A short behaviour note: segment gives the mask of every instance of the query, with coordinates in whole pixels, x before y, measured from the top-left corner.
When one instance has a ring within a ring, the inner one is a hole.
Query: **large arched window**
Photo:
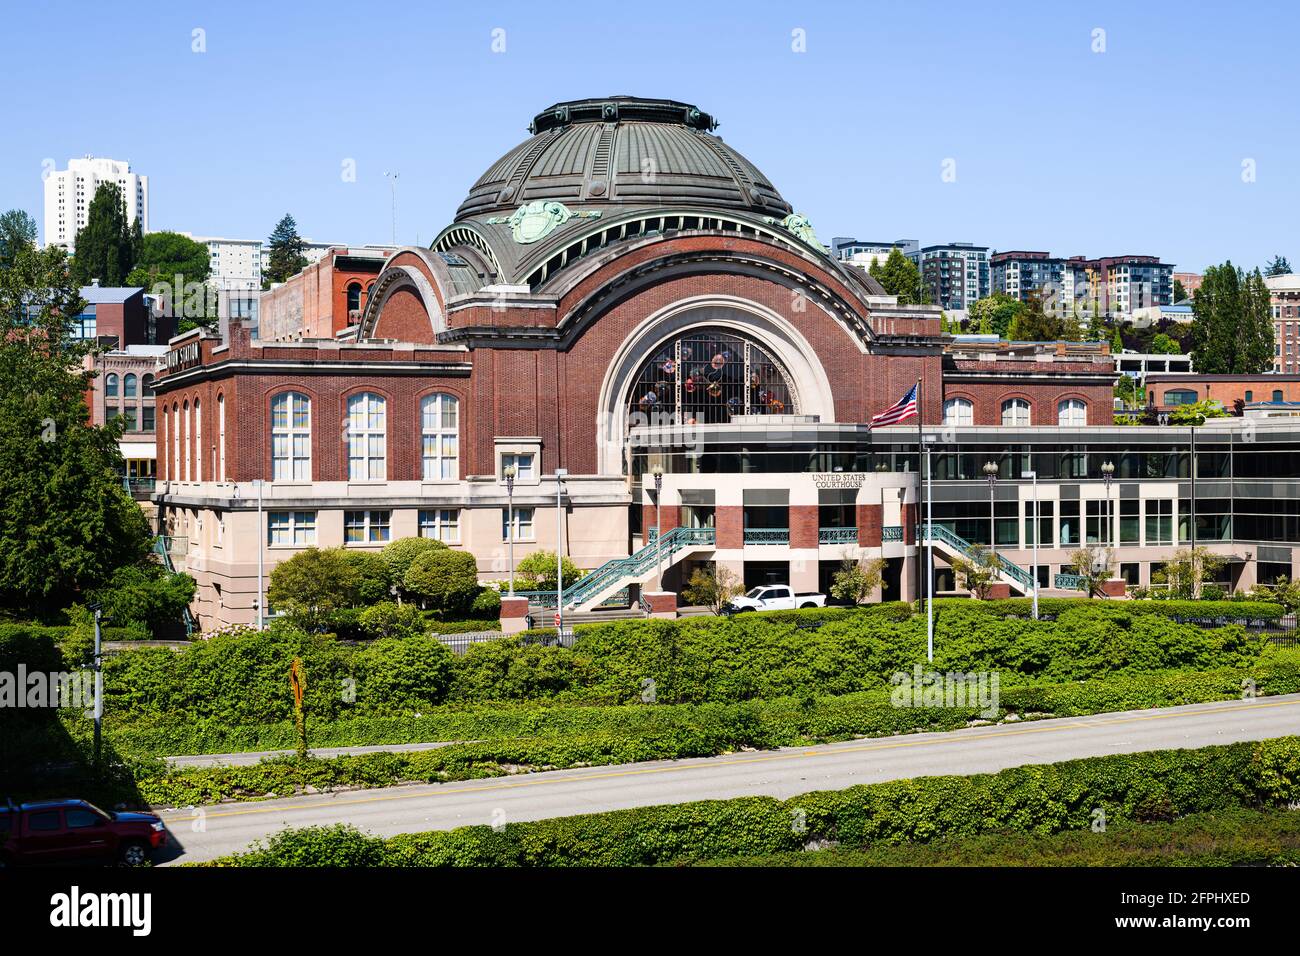
[[[1001,422],[1003,426],[1028,426],[1030,422],[1030,404],[1026,399],[1014,398],[1003,402],[1001,406]]]
[[[347,298],[347,307],[348,312],[359,311],[361,307],[362,285],[358,282],[353,282],[348,285],[346,290]]]
[[[137,397],[137,375],[129,373],[124,376],[123,383],[123,396],[127,398],[133,398]]]
[[[1171,389],[1164,392],[1164,403],[1167,405],[1174,405],[1195,404],[1198,400],[1198,394],[1195,390],[1187,389]]]
[[[627,403],[630,424],[677,423],[697,424],[726,422],[739,415],[796,414],[798,400],[783,369],[759,344],[733,332],[716,329],[698,329],[680,334],[657,348],[638,371]]]
[[[272,461],[272,481],[309,481],[311,477],[311,440],[310,401],[307,395],[295,392],[284,392],[274,396],[271,403]]]
[[[1086,425],[1086,403],[1079,399],[1066,399],[1058,402],[1058,426],[1081,426]]]
[[[119,390],[119,376],[113,372],[106,375],[104,383],[104,393],[106,397],[117,397]]]
[[[202,436],[202,420],[200,399],[195,398],[193,410],[193,431],[195,448],[194,465],[194,480],[202,482],[203,478],[203,466],[204,452]]]
[[[458,479],[458,441],[459,431],[457,398],[451,394],[440,393],[427,396],[421,400],[421,421],[423,481],[445,481]]]
[[[141,381],[142,395],[145,397],[153,396],[154,392],[153,384],[154,382],[154,375],[151,373],[145,373],[142,377]]]
[[[943,405],[943,425],[964,426],[973,425],[973,405],[971,401],[961,398],[946,399]]]
[[[386,403],[384,397],[371,393],[363,393],[349,397],[348,402],[348,429],[349,481],[381,481],[386,479]]]
[[[192,454],[190,423],[190,408],[188,400],[182,402],[180,431],[181,447],[181,472],[179,477],[183,481],[190,481],[190,462]]]
[[[214,479],[222,482],[226,481],[225,440],[225,431],[226,427],[224,394],[219,394],[217,398],[218,418],[217,424],[218,432],[218,449],[217,472]]]

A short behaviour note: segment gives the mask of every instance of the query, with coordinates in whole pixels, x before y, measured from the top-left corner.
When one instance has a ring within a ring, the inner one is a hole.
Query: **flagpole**
[[[920,532],[923,516],[922,506],[923,490],[922,459],[923,455],[922,420],[922,380],[919,376],[916,382],[917,420],[918,484],[917,488],[916,527],[915,541],[916,553],[916,587],[917,601],[921,601],[922,585],[921,537]]]

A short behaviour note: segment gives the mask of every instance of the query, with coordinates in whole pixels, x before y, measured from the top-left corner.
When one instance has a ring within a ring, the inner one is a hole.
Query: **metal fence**
[[[466,653],[470,646],[504,638],[508,636],[516,637],[525,645],[557,646],[572,647],[575,637],[574,628],[569,625],[558,635],[555,628],[525,630],[514,635],[508,635],[500,631],[484,631],[434,635],[442,643],[458,655]]]

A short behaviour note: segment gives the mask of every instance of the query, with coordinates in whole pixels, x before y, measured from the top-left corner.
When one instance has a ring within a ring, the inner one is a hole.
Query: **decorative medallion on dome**
[[[772,217],[763,217],[768,224],[780,225],[801,241],[820,252],[826,248],[818,239],[809,219],[801,214],[793,213],[779,220]]]
[[[599,218],[602,214],[598,211],[573,211],[559,201],[538,201],[528,202],[521,206],[509,217],[489,217],[485,221],[491,224],[510,224],[514,241],[521,244],[529,244],[544,238],[560,226],[575,218]]]

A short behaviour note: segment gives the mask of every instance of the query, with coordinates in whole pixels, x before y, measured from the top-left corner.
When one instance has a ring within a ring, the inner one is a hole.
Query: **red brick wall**
[[[662,530],[665,534],[680,525],[679,506],[673,505],[664,505],[661,512],[663,526]],[[643,522],[642,527],[647,530],[656,527],[656,507],[652,504],[643,504]],[[648,542],[648,533],[645,538]]]
[[[859,547],[880,547],[882,542],[883,510],[882,505],[874,504],[858,504],[857,509],[857,522],[859,543]]]
[[[819,547],[819,508],[815,505],[792,505],[789,510],[790,536],[790,547],[805,549]]]
[[[716,546],[720,549],[738,549],[743,547],[743,508],[739,506],[717,506],[715,511],[716,529]]]
[[[916,540],[917,520],[917,507],[915,503],[907,503],[902,506],[903,538],[905,544],[914,544]]]
[[[409,287],[397,290],[389,296],[377,322],[373,337],[390,339],[421,344],[433,344],[435,340],[432,324],[425,306],[416,292]]]
[[[1026,399],[1030,404],[1030,424],[1056,426],[1059,421],[1058,402],[1068,398],[1078,398],[1086,402],[1087,425],[1109,425],[1113,423],[1112,399],[1113,387],[1108,384],[1080,386],[1074,383],[1064,381],[1047,383],[990,382],[984,383],[949,382],[943,385],[943,400],[963,398],[972,402],[973,424],[977,426],[1000,426],[1002,422],[1002,402],[1015,398]]]

